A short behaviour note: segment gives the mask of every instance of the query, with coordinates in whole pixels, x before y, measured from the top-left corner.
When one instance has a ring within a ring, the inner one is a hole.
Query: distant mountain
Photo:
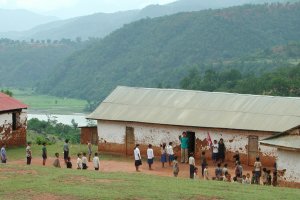
[[[92,37],[104,37],[115,30],[122,27],[124,25],[140,19],[149,17],[151,18],[174,14],[180,12],[201,11],[199,10],[222,8],[250,3],[259,3],[281,1],[281,2],[290,1],[297,1],[295,0],[211,0],[207,1],[201,0],[180,0],[173,3],[162,5],[152,5],[148,6],[143,9],[112,13],[99,13],[91,15],[53,22],[38,26],[28,31],[22,32],[10,32],[2,33],[0,28],[0,38],[22,39],[46,39],[59,40],[63,38],[67,38],[74,39],[78,37],[85,39]]]
[[[23,31],[28,30],[38,25],[47,23],[53,21],[57,21],[58,19],[57,17],[45,16],[34,13],[29,11],[23,10],[12,10],[0,9],[0,32],[19,31]]]
[[[117,85],[156,87],[161,83],[174,87],[178,87],[179,82],[186,74],[188,70],[195,67],[201,69],[205,64],[206,68],[213,67],[215,63],[219,63],[221,69],[224,61],[237,59],[251,54],[259,49],[267,49],[277,45],[285,45],[292,41],[299,41],[300,29],[299,23],[300,15],[300,3],[293,4],[255,5],[248,5],[216,10],[209,10],[179,14],[151,19],[145,19],[126,25],[103,39],[84,49],[73,54],[56,67],[54,71],[48,76],[48,80],[39,84],[38,91],[61,96],[82,98],[92,100],[102,99]],[[236,68],[248,65],[241,60]],[[232,64],[228,62],[227,66]]]

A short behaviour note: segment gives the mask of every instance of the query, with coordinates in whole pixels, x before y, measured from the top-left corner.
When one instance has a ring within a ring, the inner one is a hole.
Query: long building
[[[113,152],[122,153],[128,155],[132,155],[133,149],[136,143],[140,144],[142,154],[145,155],[148,144],[153,144],[156,155],[159,154],[159,146],[164,142],[173,142],[175,145],[175,152],[180,156],[180,143],[177,137],[186,131],[190,140],[189,147],[189,151],[195,151],[197,158],[201,151],[207,151],[207,155],[211,156],[207,139],[208,134],[213,141],[223,138],[226,148],[226,160],[232,160],[233,153],[237,151],[240,153],[242,163],[250,165],[254,163],[256,157],[260,156],[263,164],[271,166],[275,161],[277,155],[277,151],[275,147],[260,145],[259,141],[297,126],[300,125],[300,98],[290,97],[282,97],[214,92],[171,89],[141,88],[119,86],[104,100],[94,112],[90,114],[87,118],[97,120],[97,126],[99,141],[99,150]]]

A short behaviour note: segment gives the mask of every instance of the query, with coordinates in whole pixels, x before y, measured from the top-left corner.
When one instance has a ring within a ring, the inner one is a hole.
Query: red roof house
[[[0,93],[0,144],[4,143],[8,146],[16,146],[25,145],[26,143],[26,139],[27,119],[27,114],[25,110],[28,106],[17,100],[3,93]]]

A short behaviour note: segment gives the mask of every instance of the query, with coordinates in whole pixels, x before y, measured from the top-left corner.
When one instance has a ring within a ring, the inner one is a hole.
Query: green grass
[[[18,99],[19,100],[28,105],[29,105],[29,109],[33,112],[44,113],[68,114],[77,113],[83,113],[84,111],[85,106],[87,105],[87,101],[83,100],[67,98],[63,98],[52,96],[44,95],[40,95],[33,92],[32,90],[28,89],[21,89],[23,90],[9,88],[13,93],[14,98]]]
[[[2,181],[0,183],[0,199],[37,199],[45,195],[51,195],[65,199],[160,199],[205,199],[209,198],[218,199],[252,199],[298,199],[300,194],[300,189],[280,188],[268,187],[252,185],[245,185],[212,181],[193,180],[178,178],[147,175],[140,173],[107,173],[91,171],[84,171],[64,169],[57,169],[49,167],[25,166],[13,166],[9,165],[0,165],[0,174]]]
[[[6,147],[8,160],[11,161],[23,159],[25,160],[25,146],[23,147],[17,147],[15,148],[11,147]],[[49,157],[54,157],[54,155],[57,151],[61,156],[62,158],[63,154],[63,142],[58,142],[56,143],[51,145],[47,145],[47,152]],[[76,157],[78,152],[86,152],[87,154],[87,145],[79,144],[70,144],[69,146],[70,150],[70,154],[72,157]],[[101,153],[101,160],[126,160],[128,159],[120,155],[114,155],[105,153]],[[42,145],[38,145],[33,142],[32,147],[31,145],[32,154],[34,158],[40,157],[41,159],[42,151]],[[92,149],[93,152],[97,152],[97,148],[98,148],[95,144],[94,146],[93,144]]]

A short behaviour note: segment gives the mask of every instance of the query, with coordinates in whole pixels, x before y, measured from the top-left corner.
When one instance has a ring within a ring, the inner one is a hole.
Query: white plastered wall
[[[183,131],[190,131],[195,132],[196,139],[203,141],[207,138],[208,131],[210,135],[212,140],[216,139],[218,142],[220,138],[223,138],[227,151],[233,152],[238,151],[245,154],[247,153],[248,137],[249,135],[253,135],[253,133],[244,132],[240,131],[236,131],[221,129],[216,130],[212,129],[189,127],[185,127],[165,125],[151,124],[142,123],[124,122],[104,121],[98,120],[98,128],[99,142],[103,142],[105,141],[109,143],[123,144],[126,130],[126,126],[134,128],[134,132],[136,143],[143,144],[151,144],[158,147],[161,143],[166,142],[166,143],[171,142],[176,145],[180,145],[179,144],[178,136],[182,134]],[[276,148],[269,147],[263,146],[259,146],[260,150],[264,155],[273,156],[277,156]],[[269,136],[271,136],[257,133],[259,140],[263,139]]]
[[[286,170],[284,177],[287,181],[300,182],[300,152],[283,150],[284,149],[278,149],[278,155],[277,164],[278,170]]]

